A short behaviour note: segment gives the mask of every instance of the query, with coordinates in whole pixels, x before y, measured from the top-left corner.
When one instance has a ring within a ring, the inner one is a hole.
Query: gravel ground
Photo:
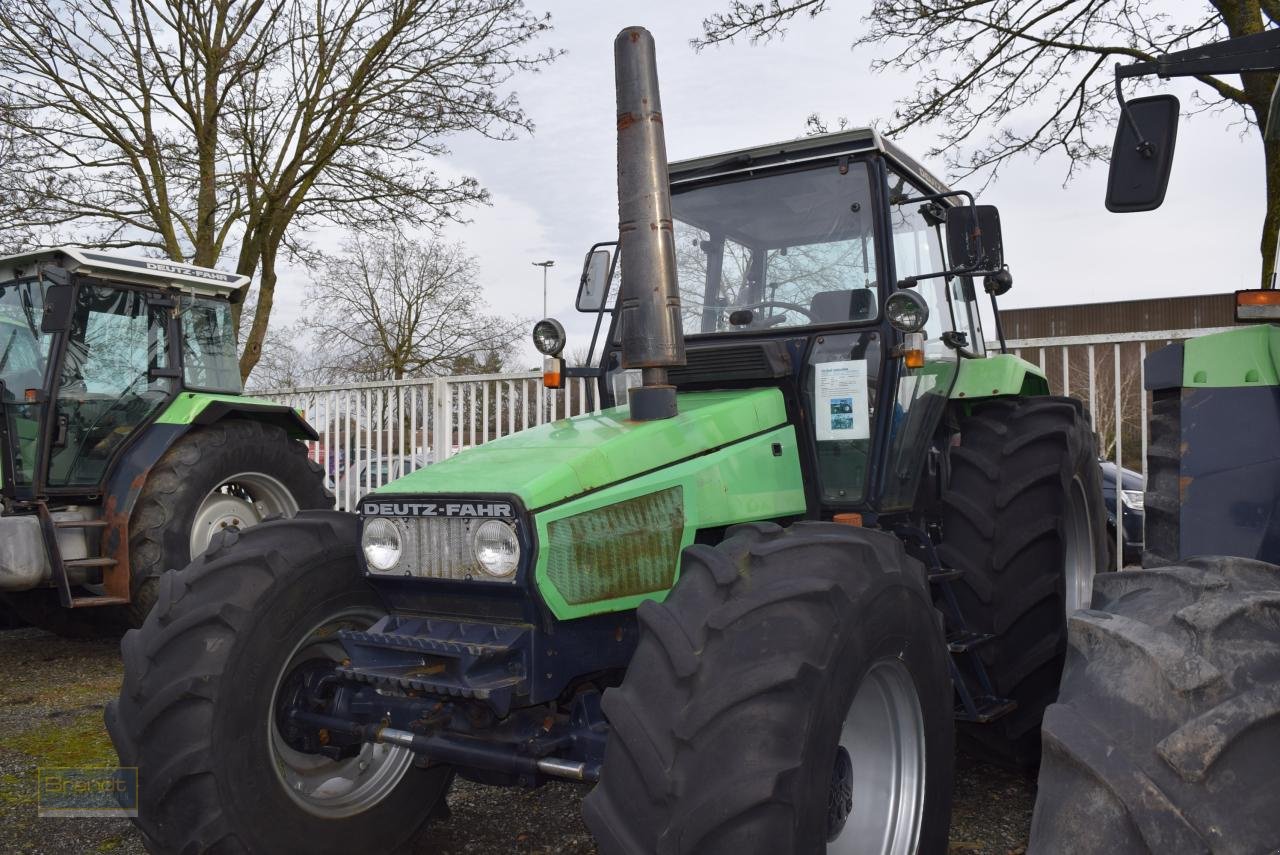
[[[38,766],[111,766],[117,760],[102,723],[102,707],[118,690],[122,674],[115,640],[69,641],[34,630],[0,631],[0,853],[143,853],[140,837],[126,819],[37,818],[36,813],[36,775]],[[580,816],[579,803],[587,787],[555,783],[533,791],[502,790],[459,781],[450,796],[451,818],[434,824],[415,848],[416,855],[509,855],[532,853],[595,853],[595,848]],[[950,852],[959,855],[1010,855],[1024,851],[1034,799],[1034,778],[961,757],[958,762]]]

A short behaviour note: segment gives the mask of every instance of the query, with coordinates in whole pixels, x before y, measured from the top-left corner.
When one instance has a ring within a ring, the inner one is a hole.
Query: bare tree
[[[1159,11],[1147,0],[943,0],[874,0],[854,48],[892,46],[893,54],[875,61],[872,68],[905,70],[920,80],[913,93],[901,101],[885,134],[892,136],[915,126],[935,127],[940,143],[929,155],[943,157],[958,178],[979,173],[991,179],[1009,157],[1060,152],[1069,159],[1068,180],[1079,164],[1108,158],[1116,107],[1112,70],[1116,62],[1149,61],[1162,54],[1223,38],[1250,35],[1280,24],[1280,3],[1275,0],[1210,0],[1204,3],[1167,4],[1178,12]],[[695,48],[745,38],[755,42],[780,37],[797,16],[817,17],[829,7],[829,0],[730,0],[727,8],[706,18]],[[1246,127],[1265,128],[1276,73],[1250,73],[1231,80],[1203,74],[1195,111],[1235,111]],[[1280,226],[1280,142],[1263,140],[1268,196],[1261,241],[1263,287],[1269,287]]]
[[[529,42],[549,27],[548,17],[529,14],[520,0],[6,0],[0,7],[0,150],[10,157],[0,169],[6,193],[23,204],[0,206],[0,233],[40,234],[73,226],[86,240],[102,246],[131,247],[209,267],[224,263],[257,278],[258,300],[242,346],[241,373],[246,378],[260,357],[273,303],[279,255],[305,249],[300,237],[309,226],[334,223],[358,229],[396,222],[407,228],[435,224],[488,197],[473,178],[439,175],[430,161],[446,153],[445,136],[466,131],[504,139],[532,125],[506,86],[516,72],[549,62],[555,51],[528,52]]]
[[[460,245],[434,241],[419,245],[397,231],[372,238],[355,236],[345,244],[343,254],[326,259],[308,291],[310,310],[303,322],[328,380],[387,380],[446,374],[486,365],[501,365],[500,353],[508,349],[525,328],[525,321],[488,314],[476,283],[475,261]]]

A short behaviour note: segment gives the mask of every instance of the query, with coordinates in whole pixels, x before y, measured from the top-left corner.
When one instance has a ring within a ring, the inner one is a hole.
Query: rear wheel
[[[602,853],[684,855],[820,852],[901,855],[946,851],[952,780],[951,689],[939,618],[930,602],[924,570],[892,535],[834,524],[801,523],[785,529],[769,524],[736,527],[719,547],[695,546],[685,550],[680,579],[663,603],[647,602],[640,607],[641,638],[622,686],[605,695],[604,708],[612,724],[600,785],[587,797],[583,811]]]
[[[1280,842],[1280,813],[1276,812],[1277,760],[1280,756],[1280,567],[1240,558],[1206,558],[1157,569],[1131,570],[1098,578],[1092,610],[1079,611],[1071,620],[1070,648],[1058,701],[1047,710],[1043,729],[1045,750],[1031,832],[1031,853],[1130,853],[1250,855],[1273,851]]]
[[[167,570],[183,568],[207,548],[214,535],[228,528],[246,529],[269,518],[294,516],[299,510],[332,508],[333,499],[323,487],[323,469],[308,458],[305,445],[289,437],[281,427],[243,419],[227,419],[181,437],[150,470],[130,521],[130,549],[132,600],[126,610],[130,626],[139,627],[155,601],[159,576]]]
[[[301,750],[279,717],[293,685],[345,657],[333,634],[342,629],[363,629],[386,613],[376,592],[360,577],[356,561],[358,529],[355,517],[332,512],[308,512],[295,518],[219,535],[210,549],[185,569],[161,576],[156,605],[141,629],[128,632],[122,645],[126,675],[119,699],[109,704],[105,720],[123,766],[138,766],[141,781],[138,823],[150,849],[167,852],[392,852],[413,838],[441,803],[452,775],[447,767],[419,768],[408,750],[386,745],[365,745],[357,756],[335,760]]]
[[[1019,766],[1032,766],[1039,761],[1039,728],[1046,707],[1055,699],[1066,650],[1068,615],[1089,605],[1095,573],[1107,569],[1106,519],[1095,440],[1086,411],[1078,401],[1060,396],[981,401],[960,421],[960,444],[950,449],[951,477],[939,510],[944,533],[938,556],[946,566],[962,570],[964,575],[952,586],[969,630],[996,636],[979,650],[997,695],[1016,701],[1016,710],[990,724],[963,724],[959,731],[963,744],[982,755]]]

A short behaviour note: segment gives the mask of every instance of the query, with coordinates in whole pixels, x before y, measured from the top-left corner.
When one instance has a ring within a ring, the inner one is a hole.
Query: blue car
[[[1110,461],[1100,461],[1103,494],[1107,512],[1108,553],[1111,566],[1115,567],[1116,528],[1117,472],[1120,480],[1119,496],[1122,509],[1122,527],[1123,566],[1140,564],[1144,541],[1144,477],[1139,473],[1128,469],[1120,468]]]

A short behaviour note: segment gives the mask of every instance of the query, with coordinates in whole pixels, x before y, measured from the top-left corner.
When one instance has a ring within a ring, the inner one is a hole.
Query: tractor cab
[[[66,607],[99,606],[128,608],[127,623],[138,623],[146,613],[159,571],[183,564],[202,552],[215,532],[231,525],[245,527],[265,517],[332,504],[296,439],[314,438],[314,433],[292,409],[242,398],[232,304],[248,277],[176,263],[77,247],[65,247],[0,258],[0,602],[25,621],[60,631],[79,632],[84,626],[61,613]],[[264,463],[251,463],[249,453],[228,450],[232,438],[259,442]]]
[[[241,392],[230,299],[246,278],[180,265],[71,247],[0,259],[0,376],[3,416],[0,440],[4,495],[14,502],[46,495],[100,495],[111,464],[141,427],[149,423],[183,387],[235,394]]]
[[[805,463],[816,509],[893,511],[912,504],[926,444],[950,395],[962,359],[986,356],[974,282],[984,276],[994,297],[1009,280],[1002,258],[998,216],[991,206],[976,208],[871,129],[848,131],[673,163],[669,171],[680,323],[686,344],[686,364],[669,369],[669,381],[681,391],[780,386],[805,428]],[[608,301],[613,271],[607,244],[597,244],[586,257],[578,308],[607,312],[608,328],[599,369],[602,403],[619,406],[642,381],[641,369],[623,367],[618,300]]]

